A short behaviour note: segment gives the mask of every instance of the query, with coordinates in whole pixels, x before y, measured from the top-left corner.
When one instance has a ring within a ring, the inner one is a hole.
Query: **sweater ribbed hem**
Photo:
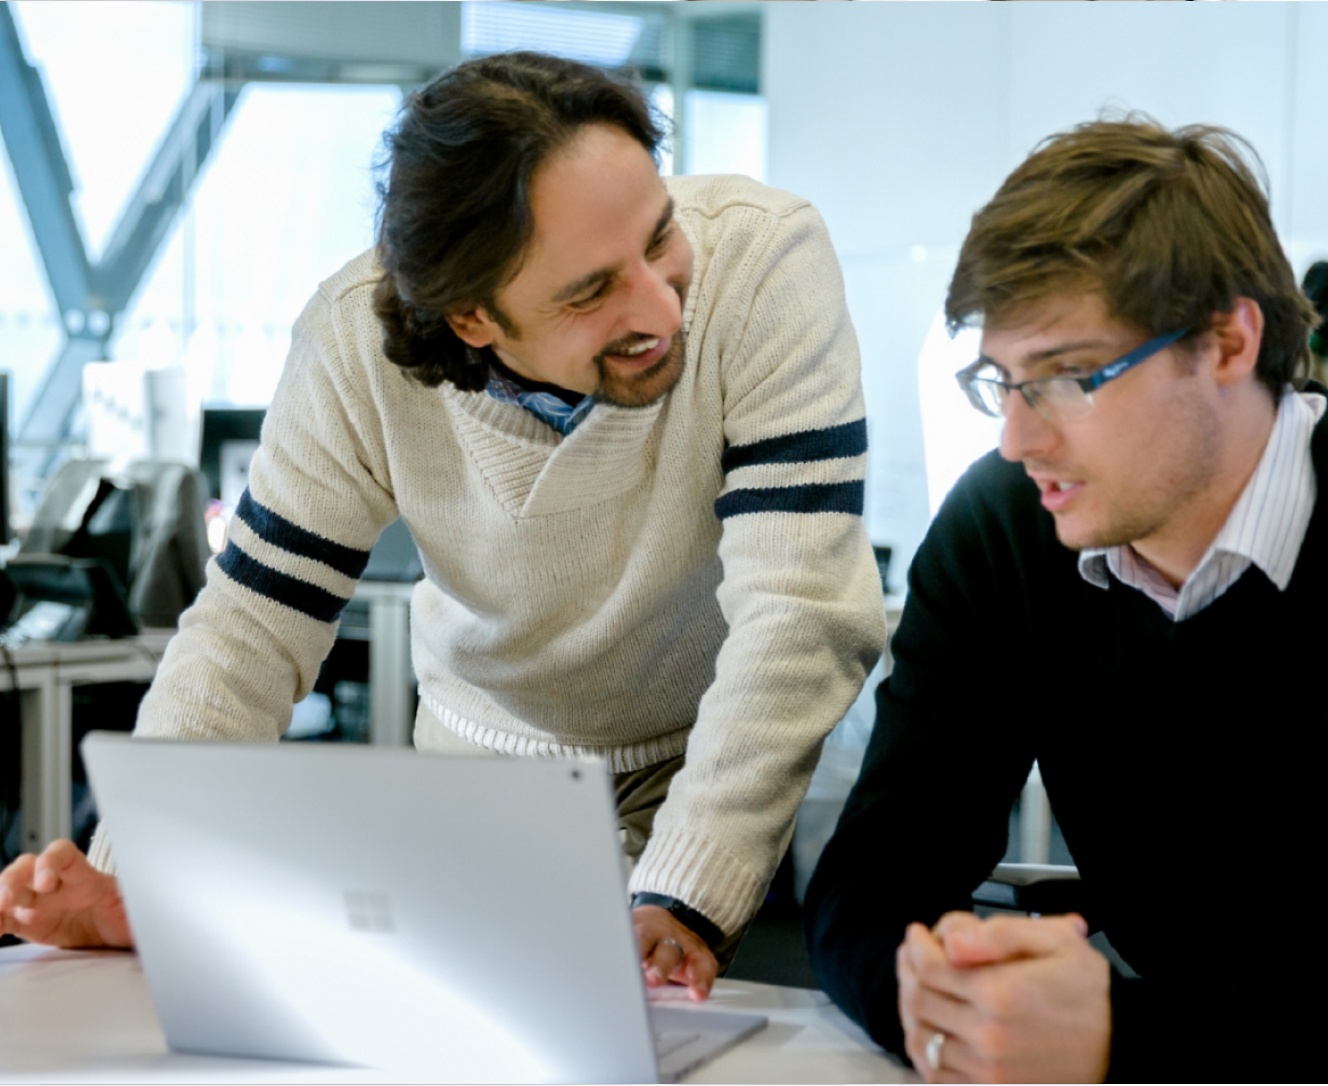
[[[590,757],[603,760],[612,773],[632,772],[675,758],[685,752],[690,728],[634,743],[619,745],[593,745],[561,743],[551,739],[522,736],[480,724],[447,709],[426,693],[421,692],[421,700],[437,722],[459,738],[497,753],[515,756],[561,758]],[[429,749],[427,736],[417,735],[417,746],[424,750]]]

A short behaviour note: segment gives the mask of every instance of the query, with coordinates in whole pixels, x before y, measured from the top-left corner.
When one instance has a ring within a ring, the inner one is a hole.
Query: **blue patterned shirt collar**
[[[575,405],[568,403],[553,393],[528,389],[491,367],[486,392],[494,399],[522,407],[566,438],[589,413],[595,402],[592,396],[585,396]]]

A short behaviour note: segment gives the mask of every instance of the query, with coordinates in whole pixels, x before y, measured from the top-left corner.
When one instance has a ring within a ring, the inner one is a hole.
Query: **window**
[[[182,222],[122,322],[112,355],[158,365],[185,362],[192,401],[261,405],[269,402],[288,348],[291,325],[321,281],[373,243],[375,196],[371,166],[401,98],[396,87],[253,84],[246,88],[231,117],[223,139],[200,176]]]
[[[645,3],[606,10],[580,3],[464,3],[459,12],[397,4],[338,4],[339,56],[319,54],[321,36],[300,24],[299,5],[231,5],[206,11],[199,3],[83,0],[55,5],[21,0],[10,5],[27,59],[40,70],[73,184],[72,213],[89,259],[96,262],[142,185],[146,170],[199,77],[225,76],[243,85],[209,154],[194,162],[180,155],[186,194],[133,293],[105,343],[107,356],[133,366],[185,365],[191,402],[267,403],[289,344],[290,326],[319,282],[372,243],[376,199],[372,164],[400,100],[401,86],[425,77],[424,56],[490,53],[519,48],[542,49],[639,76],[662,111],[673,116],[676,95],[685,95],[678,126],[681,149],[670,148],[663,169],[765,175],[766,105],[759,93],[760,12],[711,12],[702,5]],[[13,412],[20,421],[66,342],[61,326],[78,324],[79,314],[61,315],[53,299],[12,169],[0,176],[0,241],[9,257],[0,268],[0,364],[14,371]],[[392,68],[366,55],[405,34],[420,53]],[[76,404],[77,382],[61,379],[60,393]],[[67,425],[76,437],[81,424],[76,412]]]
[[[1002,421],[985,416],[973,408],[955,381],[954,374],[977,358],[980,352],[980,330],[971,328],[962,330],[952,339],[946,328],[943,312],[938,311],[925,340],[918,361],[918,388],[922,420],[929,505],[933,517],[954,484],[971,463],[999,444]]]

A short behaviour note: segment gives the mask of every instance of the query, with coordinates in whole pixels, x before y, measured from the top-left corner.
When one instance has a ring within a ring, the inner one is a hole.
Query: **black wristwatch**
[[[696,910],[672,896],[648,892],[638,892],[631,895],[630,906],[633,910],[640,906],[657,906],[668,912],[705,942],[713,952],[724,940],[723,932],[711,921]]]

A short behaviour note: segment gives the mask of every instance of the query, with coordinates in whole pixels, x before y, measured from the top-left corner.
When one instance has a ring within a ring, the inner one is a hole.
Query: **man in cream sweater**
[[[636,863],[629,887],[648,981],[685,983],[701,999],[764,896],[825,735],[850,705],[883,646],[881,584],[862,524],[866,434],[857,352],[834,255],[819,215],[804,201],[736,177],[660,179],[654,157],[661,134],[639,92],[584,66],[531,53],[464,63],[409,98],[393,134],[378,246],[324,283],[295,326],[292,348],[228,542],[166,656],[139,718],[139,734],[184,738],[275,739],[314,680],[377,533],[398,514],[412,530],[427,572],[413,598],[413,657],[421,694],[416,746],[529,756],[601,755],[613,770],[625,847]],[[2,929],[65,945],[129,942],[106,841],[98,837],[88,862],[66,842],[14,863],[0,881]]]

